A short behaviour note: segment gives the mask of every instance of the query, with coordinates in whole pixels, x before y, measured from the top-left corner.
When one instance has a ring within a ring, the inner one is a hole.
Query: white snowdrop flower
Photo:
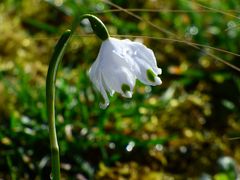
[[[108,94],[112,95],[116,92],[120,93],[123,97],[131,98],[133,93],[133,89],[137,78],[143,83],[147,85],[153,85],[151,86],[159,85],[162,83],[160,78],[157,76],[161,74],[161,69],[157,67],[156,59],[152,50],[148,48],[144,45],[140,43],[131,41],[127,39],[121,40],[114,38],[110,37],[103,41],[98,55],[95,61],[91,67],[89,71],[89,75],[91,80],[101,94],[102,96],[102,101],[99,106],[104,109],[109,105],[109,101]]]

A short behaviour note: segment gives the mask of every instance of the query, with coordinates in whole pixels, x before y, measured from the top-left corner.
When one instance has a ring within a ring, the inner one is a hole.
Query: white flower
[[[161,69],[157,67],[156,59],[152,50],[140,43],[131,41],[127,39],[121,40],[114,38],[107,38],[102,44],[97,58],[91,67],[89,71],[89,75],[91,80],[101,94],[103,99],[99,106],[102,108],[106,108],[109,104],[108,94],[113,95],[115,91],[119,93],[124,97],[131,98],[133,93],[133,87],[134,89],[136,79],[138,79],[143,83],[147,85],[161,85],[161,79],[157,76],[161,73]]]

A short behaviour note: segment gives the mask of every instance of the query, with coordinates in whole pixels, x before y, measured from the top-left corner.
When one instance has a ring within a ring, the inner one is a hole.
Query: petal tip
[[[161,79],[159,77],[155,77],[155,85],[161,85],[162,83]]]
[[[163,74],[162,73],[162,69],[161,68],[157,68],[156,74],[157,73],[159,75]]]
[[[132,94],[134,94],[130,91],[128,91],[123,94],[121,95],[124,97],[128,98],[132,98]]]
[[[99,103],[99,107],[104,110],[105,109],[109,106],[109,103]]]

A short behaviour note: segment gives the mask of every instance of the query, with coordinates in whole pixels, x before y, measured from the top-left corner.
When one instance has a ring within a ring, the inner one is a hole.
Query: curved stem
[[[59,40],[56,45],[49,65],[46,82],[46,90],[47,108],[48,116],[49,130],[50,146],[51,150],[52,172],[51,178],[54,180],[60,180],[60,162],[59,149],[55,124],[55,87],[57,72],[60,63],[64,54],[67,45],[78,24],[81,19],[88,18],[91,24],[93,30],[98,37],[103,40],[105,40],[110,37],[109,36],[108,32],[105,26],[100,19],[97,18],[97,17],[90,14],[86,14],[84,15],[75,17],[71,30],[69,30],[65,31]]]
[[[49,131],[50,143],[52,163],[52,175],[51,175],[53,180],[60,180],[60,163],[59,150],[56,131],[55,122],[55,88],[56,76],[59,64],[61,61],[65,51],[67,45],[71,36],[71,32],[72,31],[68,30],[67,31],[63,33],[63,34],[57,43],[55,47],[54,52],[50,61],[50,62],[48,70],[46,84],[46,89],[47,107],[48,115]]]

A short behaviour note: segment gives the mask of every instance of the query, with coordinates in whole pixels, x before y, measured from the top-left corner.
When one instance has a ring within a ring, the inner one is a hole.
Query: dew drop
[[[162,151],[163,150],[163,146],[161,144],[157,144],[156,146],[155,144],[155,149],[158,151]]]
[[[116,147],[115,143],[111,142],[110,142],[108,146],[109,146],[110,149],[115,149]]]
[[[98,3],[96,6],[96,10],[99,11],[103,11],[105,7],[103,3]]]
[[[53,178],[52,172],[50,175],[50,179],[52,180]]]
[[[197,35],[199,31],[197,27],[195,26],[191,26],[189,29],[189,33],[192,35]]]
[[[228,28],[235,28],[237,26],[235,22],[233,21],[229,21],[227,24]]]
[[[179,149],[182,154],[188,153],[187,152],[187,147],[185,146],[181,146]]]
[[[145,93],[150,93],[152,91],[152,87],[150,86],[145,86],[144,91],[145,89]]]
[[[64,0],[55,0],[54,2],[56,6],[60,7],[61,5],[62,7],[63,1]]]
[[[130,141],[126,147],[126,151],[131,152],[133,149],[135,145],[135,142],[134,141]]]
[[[88,129],[87,128],[83,128],[83,130],[82,128],[80,132],[82,136],[86,135],[88,133]]]

